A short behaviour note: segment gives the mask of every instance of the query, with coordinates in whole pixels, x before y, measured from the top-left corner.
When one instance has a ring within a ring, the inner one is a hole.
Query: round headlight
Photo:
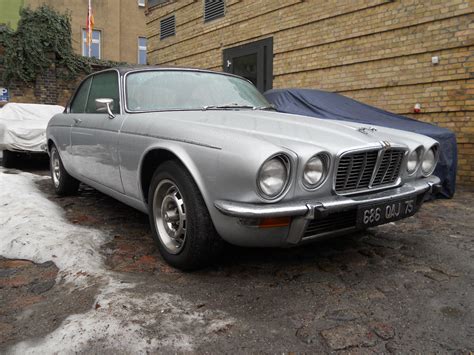
[[[432,147],[425,153],[422,164],[422,171],[425,176],[431,175],[435,169],[437,157],[436,154],[436,148]]]
[[[311,189],[317,187],[324,179],[327,173],[327,157],[323,155],[316,155],[309,159],[305,166],[303,173],[303,182],[306,187]]]
[[[407,166],[407,171],[409,174],[413,174],[416,170],[418,166],[419,162],[420,151],[418,149],[413,151],[412,151],[408,157]]]
[[[267,160],[260,168],[258,179],[258,186],[260,191],[265,198],[273,199],[279,196],[284,190],[288,182],[289,176],[289,160],[284,155],[280,155]]]

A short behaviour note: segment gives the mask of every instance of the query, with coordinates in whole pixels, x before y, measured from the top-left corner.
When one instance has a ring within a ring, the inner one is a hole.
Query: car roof
[[[239,78],[246,80],[246,79],[236,75],[229,73],[218,71],[209,70],[197,68],[172,66],[141,65],[139,66],[121,66],[109,68],[94,73],[92,74],[96,74],[112,70],[115,70],[119,72],[122,77],[129,72],[144,71],[160,70],[167,71],[165,70],[180,71],[190,71],[210,73],[231,76]]]

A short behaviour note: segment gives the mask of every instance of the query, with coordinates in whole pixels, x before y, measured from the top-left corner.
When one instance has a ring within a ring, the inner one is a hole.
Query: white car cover
[[[0,109],[0,150],[22,151],[35,152],[44,152],[46,141],[46,130],[49,120],[56,114],[64,111],[64,107],[57,105],[27,104],[14,103],[9,103]]]

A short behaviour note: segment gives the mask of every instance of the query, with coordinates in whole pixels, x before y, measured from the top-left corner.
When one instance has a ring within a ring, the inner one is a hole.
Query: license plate
[[[377,204],[362,206],[358,208],[357,219],[357,227],[362,228],[369,227],[387,223],[405,218],[414,215],[417,210],[417,201],[416,197],[395,201],[386,202]]]

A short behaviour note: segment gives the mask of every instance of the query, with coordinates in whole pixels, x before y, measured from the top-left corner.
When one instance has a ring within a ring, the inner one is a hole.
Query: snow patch
[[[197,311],[196,306],[178,296],[165,293],[139,294],[133,290],[136,285],[122,283],[118,274],[108,271],[105,267],[100,248],[110,237],[96,230],[71,224],[63,217],[63,210],[44,196],[38,189],[35,182],[48,178],[26,173],[10,174],[4,173],[5,169],[0,168],[0,255],[9,258],[19,258],[32,260],[39,263],[53,260],[59,268],[58,281],[64,281],[74,287],[86,287],[92,282],[102,284],[95,303],[98,306],[83,314],[71,315],[54,331],[42,339],[18,343],[8,350],[10,354],[97,352],[111,351],[122,353],[163,351],[168,352],[194,351],[196,343],[207,340],[213,335],[232,326],[235,321],[219,311]]]

